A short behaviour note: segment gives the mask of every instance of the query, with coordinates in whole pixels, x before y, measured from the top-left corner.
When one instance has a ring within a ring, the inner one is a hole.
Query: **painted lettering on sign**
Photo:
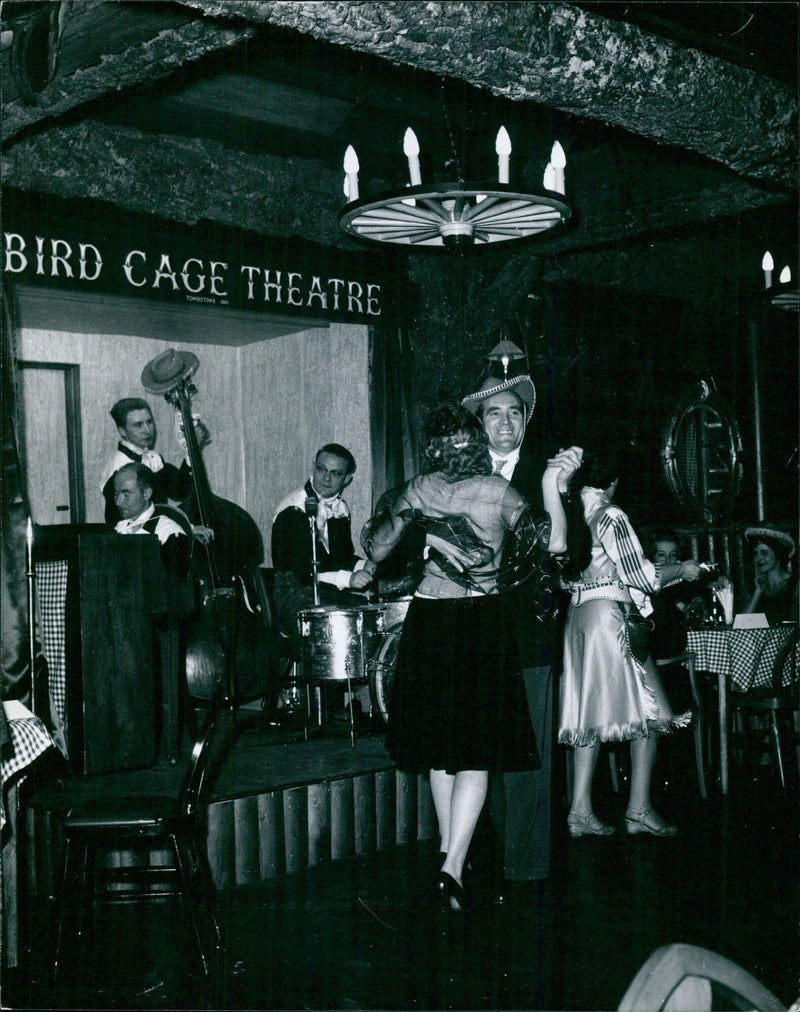
[[[208,257],[133,247],[104,257],[95,243],[35,235],[31,242],[19,231],[4,232],[3,273],[21,281],[36,280],[65,285],[77,281],[115,290],[181,299],[188,302],[259,309],[275,309],[366,318],[382,315],[381,285],[368,280],[326,275],[309,270],[296,270]]]

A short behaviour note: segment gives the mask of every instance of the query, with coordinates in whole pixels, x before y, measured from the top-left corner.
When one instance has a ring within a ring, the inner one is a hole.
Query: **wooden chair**
[[[75,805],[60,817],[63,845],[59,910],[53,980],[57,983],[70,920],[75,920],[78,946],[86,949],[95,904],[161,900],[176,895],[184,906],[205,975],[211,984],[222,949],[222,937],[215,911],[215,896],[207,854],[206,821],[212,758],[219,754],[221,724],[230,731],[233,721],[230,705],[205,701],[206,720],[194,744],[178,797],[112,797],[88,800]],[[127,851],[135,855],[139,863],[110,867],[101,857]],[[78,961],[85,973],[86,963]],[[167,854],[169,863],[161,863]]]
[[[696,768],[700,793],[702,798],[706,799],[708,795],[705,772],[706,760],[704,753],[708,737],[702,700],[697,680],[695,667],[696,655],[692,652],[685,652],[673,657],[661,659],[656,661],[657,668],[680,664],[686,667],[693,704],[693,715],[692,726],[694,741]]]
[[[796,626],[781,648],[772,666],[772,683],[769,687],[751,689],[745,692],[729,692],[729,710],[733,727],[730,736],[731,746],[762,755],[770,749],[764,742],[763,728],[759,726],[747,728],[745,716],[767,715],[769,723],[769,743],[774,751],[781,785],[785,790],[786,782],[780,726],[783,722],[797,749],[800,720],[800,686],[798,682],[797,659],[798,630]],[[798,772],[800,775],[800,751],[798,751]],[[784,684],[787,669],[789,673],[788,684]]]
[[[636,974],[618,1006],[618,1012],[704,1012],[713,1008],[752,1010],[756,1012],[785,1012],[785,1006],[751,974],[732,961],[710,950],[687,944],[674,944],[662,947],[653,952]]]
[[[692,652],[686,652],[675,656],[655,661],[658,668],[674,665],[684,665],[687,671],[693,703],[693,716],[692,725],[694,740],[696,767],[700,793],[703,800],[708,797],[705,772],[706,758],[703,751],[707,741],[707,732],[701,695],[697,681],[695,666],[696,655]],[[609,758],[612,786],[615,793],[619,793],[619,759],[616,747],[612,746],[609,752]]]

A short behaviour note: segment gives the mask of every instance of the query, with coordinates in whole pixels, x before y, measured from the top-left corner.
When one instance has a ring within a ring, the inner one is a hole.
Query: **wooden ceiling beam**
[[[204,219],[273,236],[302,235],[317,242],[349,248],[364,248],[346,237],[338,227],[336,213],[343,202],[340,171],[323,169],[315,160],[243,153],[206,139],[146,134],[134,129],[85,120],[76,125],[54,127],[45,134],[21,139],[0,157],[0,167],[5,185],[70,198],[93,198],[111,202],[127,210],[169,217],[188,224]],[[663,232],[787,201],[785,197],[709,166],[703,185],[681,187],[678,182],[631,198],[640,165],[627,176],[624,167],[616,173],[613,184],[588,194],[580,228],[532,248],[574,250],[626,241],[644,232]],[[381,189],[382,180],[364,178],[365,191]]]
[[[565,3],[476,1],[431,4],[394,0],[353,3],[342,0],[287,2],[267,0],[180,0],[183,5],[212,16],[290,28],[328,42],[449,77],[454,77],[517,101],[531,101],[622,128],[649,139],[695,151],[752,179],[797,191],[797,95],[794,89],[696,50],[684,48],[625,23],[602,18]]]
[[[9,101],[8,94],[13,88],[7,69],[8,56],[4,53],[3,80],[5,94],[0,125],[0,138],[5,145],[21,132],[43,121],[49,122],[83,105],[129,88],[173,75],[180,67],[214,52],[232,47],[251,37],[254,27],[201,17],[197,12],[165,9],[163,5],[100,3],[90,0],[70,17],[64,33],[58,71],[53,81],[38,94],[34,105],[26,105],[18,98]]]

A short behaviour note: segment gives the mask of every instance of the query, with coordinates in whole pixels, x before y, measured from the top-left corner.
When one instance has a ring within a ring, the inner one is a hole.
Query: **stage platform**
[[[281,731],[243,710],[237,715],[232,741],[214,779],[208,815],[208,855],[217,888],[253,884],[353,856],[373,853],[401,844],[434,838],[438,831],[427,777],[398,771],[385,749],[383,733],[356,736],[354,748],[346,724],[305,740],[302,733]],[[177,766],[162,759],[147,769],[88,777],[40,775],[31,793],[26,818],[26,864],[29,887],[34,898],[54,895],[61,848],[57,814],[84,799],[115,795],[178,795],[191,743],[185,739]]]

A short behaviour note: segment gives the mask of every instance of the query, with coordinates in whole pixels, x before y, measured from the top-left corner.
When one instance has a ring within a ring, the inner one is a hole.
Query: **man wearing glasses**
[[[319,604],[345,608],[356,602],[364,603],[364,598],[352,599],[351,592],[363,592],[373,582],[377,564],[357,557],[352,541],[350,511],[341,493],[351,482],[356,470],[356,462],[351,452],[339,444],[329,443],[320,448],[316,454],[311,476],[305,484],[283,500],[276,513],[272,529],[272,556],[274,571],[274,594],[279,628],[285,636],[297,635],[296,619],[298,611],[314,607],[312,553],[315,549],[318,564]]]

